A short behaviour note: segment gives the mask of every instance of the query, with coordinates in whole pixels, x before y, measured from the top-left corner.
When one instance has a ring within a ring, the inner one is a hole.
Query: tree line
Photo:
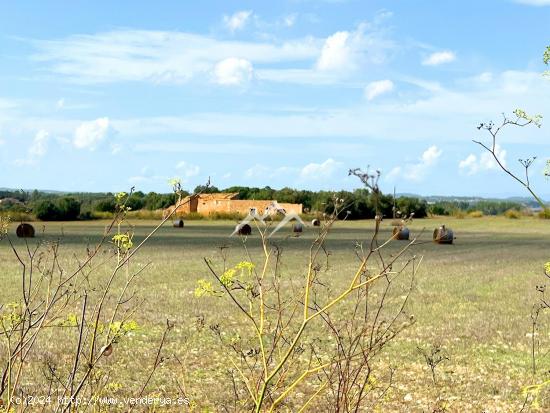
[[[376,203],[378,203],[378,210],[385,217],[393,217],[394,211],[400,216],[409,216],[412,212],[417,219],[432,215],[453,215],[478,211],[485,215],[498,215],[510,210],[520,211],[525,206],[518,202],[493,200],[453,201],[446,200],[429,203],[423,199],[411,196],[399,196],[395,198],[389,194],[380,194],[376,199],[368,189],[357,189],[353,191],[314,191],[289,188],[275,189],[268,186],[261,188],[256,187],[236,186],[220,189],[212,186],[207,188],[198,185],[193,192],[214,193],[218,192],[237,193],[240,200],[276,200],[280,202],[302,204],[305,213],[314,214],[333,213],[335,199],[344,199],[348,219],[372,219],[376,213]],[[42,220],[69,220],[102,218],[115,211],[114,193],[56,193],[36,191],[31,192],[15,191],[0,191],[0,213],[27,212]],[[152,211],[161,210],[175,203],[175,194],[137,191],[132,193],[126,205],[134,211]]]

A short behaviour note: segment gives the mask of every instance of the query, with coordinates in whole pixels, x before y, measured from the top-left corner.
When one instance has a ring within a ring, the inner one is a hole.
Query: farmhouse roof
[[[201,200],[232,200],[237,198],[238,197],[238,193],[207,193],[203,194],[199,194],[198,197]]]

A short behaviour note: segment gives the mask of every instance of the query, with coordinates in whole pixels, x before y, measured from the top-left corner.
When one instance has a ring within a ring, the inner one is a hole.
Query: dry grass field
[[[542,267],[550,256],[550,222],[532,218],[512,220],[500,217],[456,219],[446,217],[417,220],[410,226],[413,235],[426,242],[414,246],[406,253],[424,256],[407,309],[416,319],[415,324],[403,332],[377,359],[375,376],[383,380],[390,367],[395,369],[390,390],[373,410],[387,412],[520,412],[526,399],[521,390],[526,386],[546,380],[550,367],[550,334],[543,316],[538,334],[538,364],[536,377],[531,373],[531,309],[538,297],[534,286],[546,283]],[[242,319],[236,317],[227,297],[194,297],[197,279],[210,277],[203,256],[220,262],[220,247],[225,246],[231,264],[246,259],[240,238],[229,236],[235,225],[231,222],[189,221],[183,229],[165,227],[131,260],[133,269],[147,266],[134,286],[135,302],[143,299],[133,317],[139,327],[116,345],[112,355],[101,362],[100,369],[113,378],[104,390],[105,395],[123,396],[137,393],[150,370],[167,318],[176,325],[168,336],[163,353],[165,357],[147,387],[146,394],[179,397],[184,389],[194,411],[224,411],[224,405],[231,396],[231,385],[227,372],[229,355],[219,344],[211,326],[216,326],[226,334],[240,330]],[[373,231],[373,221],[337,222],[328,239],[329,267],[323,276],[336,289],[358,265],[354,246],[371,238]],[[99,240],[105,221],[65,223],[36,223],[38,235],[31,243],[60,240],[62,261],[69,267],[86,254],[86,248]],[[68,359],[67,348],[78,332],[74,328],[50,328],[39,343],[39,351],[29,362],[33,373],[26,375],[23,383],[30,394],[43,392],[44,372],[48,363],[62,370]],[[315,229],[308,228],[299,238],[287,237],[288,233],[277,235],[275,241],[283,251],[283,273],[299,283],[307,264],[307,253]],[[0,243],[0,303],[16,302],[20,286],[19,266],[5,240]],[[428,349],[438,345],[448,357],[436,369],[436,383],[418,347]],[[437,245],[430,242],[432,230],[442,222],[455,231],[455,245]],[[156,224],[151,221],[135,221],[136,243]],[[246,241],[254,260],[261,250],[256,232]],[[108,268],[99,268],[88,280],[90,290],[106,276]],[[540,411],[550,411],[550,403],[542,390]],[[383,221],[382,239],[391,236],[390,223]],[[171,407],[154,406],[149,411],[182,411]],[[392,241],[390,252],[403,246],[403,241]],[[96,407],[94,411],[115,411],[115,407]],[[324,327],[319,323],[312,327],[321,335]],[[536,410],[528,401],[523,411]],[[18,248],[25,247],[21,240],[13,239]],[[111,252],[104,250],[102,259],[107,260]],[[293,411],[288,406],[280,411]]]

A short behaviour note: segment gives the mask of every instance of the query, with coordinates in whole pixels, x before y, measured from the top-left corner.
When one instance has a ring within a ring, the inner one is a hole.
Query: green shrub
[[[546,208],[538,213],[538,217],[542,219],[550,219],[550,208]]]
[[[59,211],[55,204],[49,200],[45,200],[38,203],[34,208],[34,213],[37,219],[47,221],[57,220],[59,215]]]
[[[81,203],[75,199],[70,197],[65,197],[57,200],[57,205],[59,218],[57,219],[64,220],[76,220],[80,213]]]
[[[418,198],[406,197],[401,197],[396,200],[396,205],[401,214],[402,217],[407,217],[414,213],[414,218],[423,218],[427,216],[428,211],[428,207],[427,202]]]
[[[104,199],[97,201],[93,204],[93,210],[99,212],[115,212],[116,208],[116,204],[115,200],[112,196],[111,198]]]
[[[521,212],[515,209],[509,209],[503,213],[506,218],[513,219],[517,219],[521,218]]]
[[[37,203],[33,209],[33,211],[37,219],[45,221],[72,220],[76,220],[80,213],[80,202],[70,197],[59,198],[55,203],[49,200],[44,200]]]

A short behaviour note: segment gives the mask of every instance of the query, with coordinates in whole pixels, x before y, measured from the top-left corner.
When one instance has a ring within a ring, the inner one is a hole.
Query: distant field
[[[546,282],[542,269],[543,263],[550,260],[550,222],[531,218],[512,220],[500,217],[461,219],[443,218],[416,220],[410,227],[414,236],[426,229],[419,239],[430,241],[433,229],[443,222],[455,231],[455,245],[438,245],[428,242],[414,246],[409,253],[425,256],[408,309],[416,318],[416,324],[402,334],[380,358],[381,365],[396,367],[393,387],[379,411],[434,411],[437,400],[445,401],[446,411],[504,412],[519,411],[524,401],[521,387],[545,380],[544,372],[550,370],[550,357],[539,359],[539,374],[534,379],[530,370],[530,311],[537,298],[535,286]],[[219,323],[230,330],[235,320],[231,315],[229,302],[223,298],[195,298],[193,294],[197,279],[210,277],[202,259],[207,256],[219,261],[219,246],[228,246],[230,262],[245,260],[240,238],[228,238],[235,224],[227,221],[188,221],[184,229],[165,227],[157,234],[132,262],[134,269],[151,262],[135,288],[136,296],[145,300],[134,317],[141,328],[121,344],[103,367],[119,374],[117,392],[138,388],[144,367],[150,365],[166,319],[177,323],[168,340],[166,353],[187,359],[185,370],[171,358],[161,365],[148,389],[177,397],[176,381],[185,376],[189,396],[197,405],[197,411],[215,411],[228,391],[227,377],[222,367],[225,354],[220,354],[216,340],[206,331],[201,335],[191,333],[198,317],[203,317],[207,325]],[[337,288],[358,265],[354,250],[356,243],[368,241],[373,231],[373,221],[337,222],[327,244],[331,254],[327,278]],[[33,242],[61,239],[63,262],[74,262],[73,254],[83,257],[87,247],[97,242],[106,223],[102,221],[62,223],[34,223],[39,235]],[[300,238],[284,238],[285,233],[274,239],[284,251],[285,271],[298,281],[306,263],[305,254],[313,237],[314,228],[308,228]],[[0,246],[0,303],[13,301],[17,296],[19,283],[17,262],[5,241]],[[416,346],[426,347],[433,344],[440,344],[450,357],[437,368],[438,381],[436,386]],[[63,344],[55,340],[43,340],[43,357],[63,360]],[[134,221],[137,242],[152,228],[155,221]],[[550,351],[550,337],[546,323],[540,333],[540,352]],[[260,245],[254,232],[247,242],[254,258]],[[42,359],[36,359],[36,382],[29,382],[28,386],[38,386]],[[383,221],[382,239],[390,236],[390,222]],[[395,240],[390,247],[395,252],[404,243]],[[543,406],[550,411],[550,403],[542,397]],[[23,247],[22,241],[14,239],[16,246]],[[96,279],[90,279],[91,289]]]

